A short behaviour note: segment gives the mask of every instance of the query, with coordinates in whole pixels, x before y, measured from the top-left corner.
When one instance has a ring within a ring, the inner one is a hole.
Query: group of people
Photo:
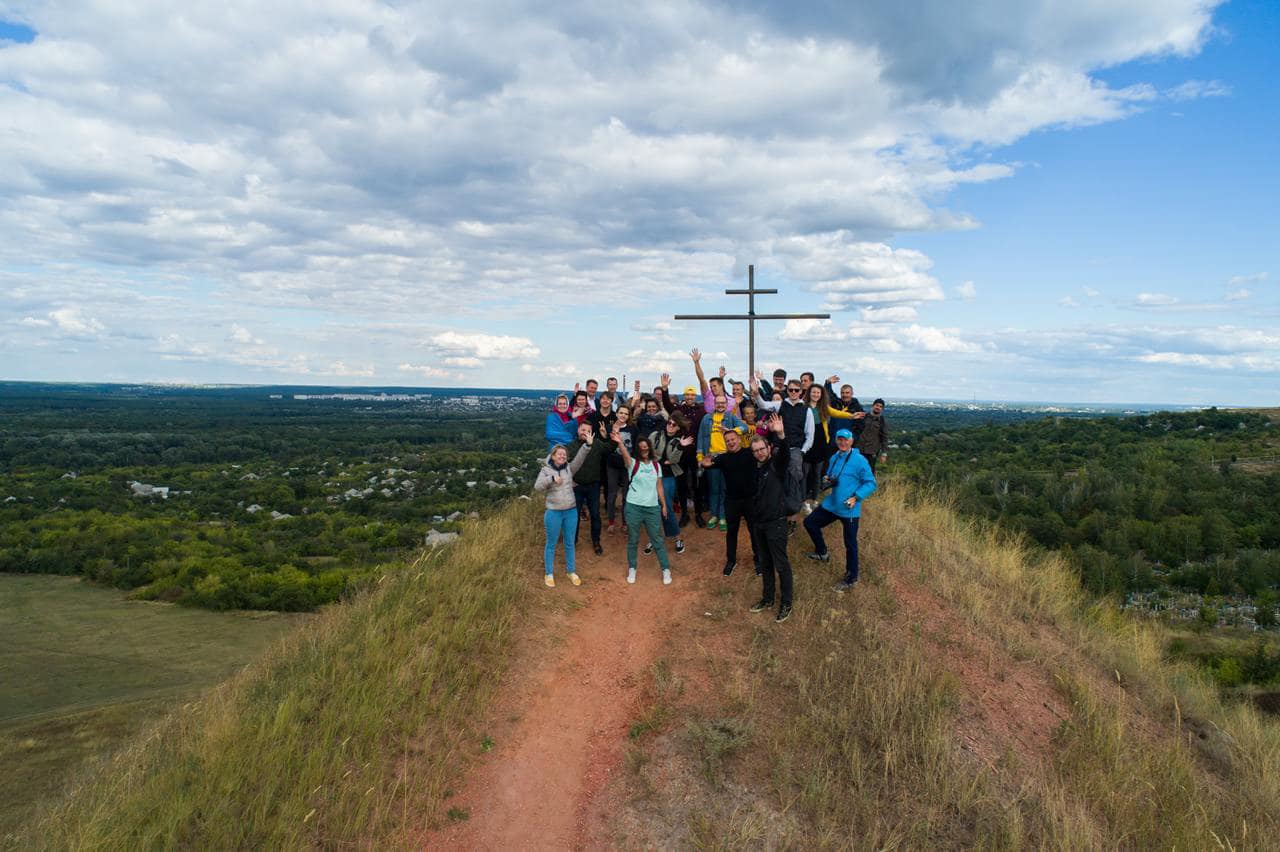
[[[594,378],[558,397],[545,422],[549,453],[534,486],[546,493],[544,583],[553,588],[556,546],[563,540],[568,580],[579,586],[575,560],[580,520],[588,520],[594,553],[603,555],[602,532],[614,533],[621,496],[623,530],[627,535],[628,584],[635,582],[641,528],[648,534],[644,553],[656,552],[664,585],[673,582],[666,540],[672,538],[677,555],[685,550],[684,529],[689,525],[726,532],[724,576],[736,570],[739,528],[746,522],[756,573],[762,577],[762,596],[753,613],[777,607],[776,621],[785,621],[791,613],[794,587],[786,543],[800,516],[815,548],[807,557],[824,563],[830,560],[822,529],[839,521],[846,550],[845,570],[835,589],[842,593],[859,581],[857,534],[862,502],[876,489],[875,467],[887,457],[888,431],[882,398],[865,410],[849,385],[833,374],[819,385],[811,371],[789,380],[786,370],[776,370],[769,385],[759,372],[744,382],[727,380],[725,367],[707,379],[698,349],[690,353],[698,383],[674,397],[667,372],[649,394],[635,381],[631,394],[624,394],[616,378],[608,378],[603,392]]]

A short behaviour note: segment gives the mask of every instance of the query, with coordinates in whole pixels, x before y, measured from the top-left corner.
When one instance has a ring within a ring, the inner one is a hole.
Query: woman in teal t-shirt
[[[636,578],[637,550],[641,525],[645,528],[650,543],[656,551],[662,574],[664,584],[670,584],[672,579],[662,528],[662,521],[670,510],[666,503],[659,464],[654,457],[648,436],[636,436],[635,441],[636,458],[631,457],[616,432],[614,436],[630,479],[624,506],[624,518],[628,526],[627,558],[629,568],[626,581],[633,584]]]

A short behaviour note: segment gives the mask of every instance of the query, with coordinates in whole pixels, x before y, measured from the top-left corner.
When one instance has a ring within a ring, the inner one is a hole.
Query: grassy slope
[[[664,726],[642,725],[625,780],[628,811],[619,816],[616,836],[635,846],[652,842],[708,848],[781,847],[813,848],[1054,847],[1267,848],[1280,836],[1280,726],[1243,705],[1223,706],[1202,674],[1162,661],[1160,634],[1084,599],[1074,578],[1057,559],[1037,559],[1016,544],[964,522],[946,506],[891,485],[869,501],[863,526],[864,580],[855,593],[837,598],[829,588],[837,572],[799,558],[810,547],[800,535],[792,543],[797,575],[797,612],[784,628],[749,616],[740,609],[758,590],[722,591],[726,623],[693,625],[674,637],[654,701],[641,720],[668,719]],[[707,651],[727,641],[745,652],[713,661]],[[672,691],[672,680],[713,687]]]
[[[636,724],[629,772],[615,775],[647,819],[632,819],[618,839],[624,846],[957,847],[1264,847],[1280,834],[1280,729],[1244,706],[1222,706],[1210,685],[1189,667],[1163,663],[1159,634],[1084,600],[1074,579],[1056,559],[1037,560],[1017,545],[962,521],[948,507],[889,485],[869,503],[863,536],[868,571],[856,594],[836,599],[828,589],[835,571],[798,560],[797,613],[785,627],[742,612],[750,581],[710,593],[705,617],[677,624],[668,658],[659,668],[655,702]],[[520,503],[475,526],[443,563],[391,573],[376,593],[323,616],[268,658],[162,726],[40,823],[21,842],[63,848],[372,846],[395,833],[410,810],[430,820],[467,750],[460,726],[478,714],[491,690],[540,541],[534,508]],[[999,701],[986,731],[970,714],[988,692],[1010,689],[1002,676],[980,687],[967,674],[976,659],[979,673],[1008,667],[1010,679],[1039,680],[1045,705],[1059,707],[1042,739],[1001,731]],[[806,549],[797,536],[792,557]]]
[[[407,813],[431,814],[463,759],[462,743],[467,725],[491,691],[525,584],[511,567],[533,564],[538,538],[535,511],[522,500],[469,527],[462,541],[438,558],[425,556],[409,567],[389,571],[373,592],[315,617],[260,660],[195,703],[185,706],[89,777],[64,801],[46,812],[12,843],[20,848],[269,848],[358,844],[393,834]]]
[[[227,678],[297,623],[302,616],[262,613],[212,613],[128,600],[118,591],[91,587],[73,578],[36,575],[0,575],[0,703],[0,766],[4,766],[5,794],[0,799],[0,838],[28,817],[38,801],[54,795],[83,762],[110,752],[185,697]]]

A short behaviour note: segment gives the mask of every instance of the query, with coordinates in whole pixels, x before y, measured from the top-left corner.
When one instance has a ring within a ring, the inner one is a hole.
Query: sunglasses
[[[800,388],[787,388],[787,392],[790,393],[800,393],[802,389]]]

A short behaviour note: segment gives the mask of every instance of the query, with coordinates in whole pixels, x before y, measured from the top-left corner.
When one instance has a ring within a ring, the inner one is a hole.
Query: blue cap
[[[835,438],[845,438],[852,439],[853,437],[852,432],[847,429],[839,429],[835,434]]]

